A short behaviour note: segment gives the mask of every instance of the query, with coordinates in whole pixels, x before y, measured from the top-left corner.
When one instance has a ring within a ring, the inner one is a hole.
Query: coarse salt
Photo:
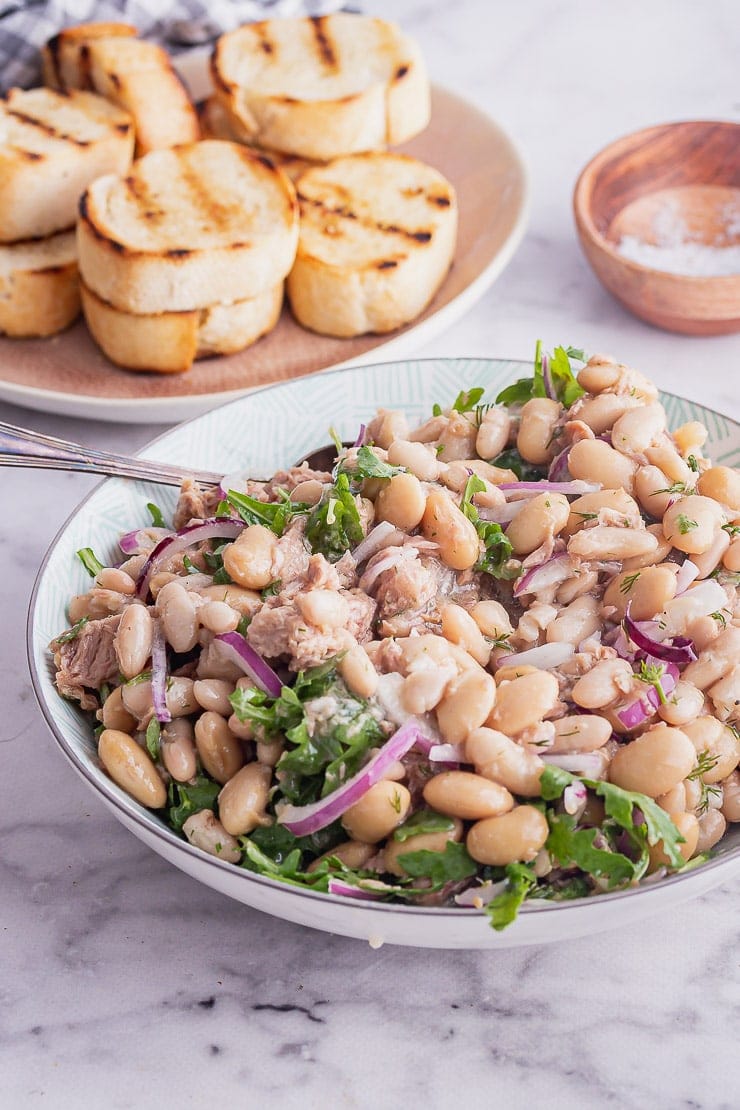
[[[657,215],[653,221],[654,242],[647,242],[634,235],[623,235],[616,247],[618,252],[626,258],[650,268],[679,275],[697,277],[711,277],[740,275],[740,244],[729,242],[725,245],[717,244],[708,244],[690,235],[686,225],[676,207],[667,204]],[[726,241],[736,237],[740,231],[740,205],[726,205],[723,215],[723,227]]]

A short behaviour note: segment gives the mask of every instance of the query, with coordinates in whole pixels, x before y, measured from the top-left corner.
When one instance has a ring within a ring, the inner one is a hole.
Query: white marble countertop
[[[59,758],[35,704],[25,664],[23,641],[27,601],[38,564],[55,531],[92,483],[79,476],[3,471],[0,666],[1,861],[0,1103],[7,1107],[160,1108],[216,1105],[277,1107],[525,1107],[542,1098],[550,1107],[720,1110],[737,1105],[738,883],[640,926],[563,945],[484,954],[381,948],[317,933],[258,914],[203,888],[150,852],[121,827]],[[644,125],[683,117],[739,119],[736,0],[593,3],[581,0],[513,4],[483,0],[384,0],[373,7],[419,36],[434,78],[466,95],[492,114],[520,145],[532,175],[532,216],[525,242],[503,276],[470,315],[421,353],[530,357],[535,337],[609,351],[643,369],[663,386],[739,417],[740,338],[690,339],[653,330],[624,312],[597,284],[578,249],[569,210],[576,172],[607,141]],[[84,424],[0,405],[0,418],[123,451],[137,448],[159,429]]]

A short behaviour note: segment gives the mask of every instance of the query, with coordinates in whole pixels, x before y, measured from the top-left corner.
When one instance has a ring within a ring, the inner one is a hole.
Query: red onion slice
[[[662,662],[667,662],[679,664],[687,664],[695,660],[697,656],[691,641],[683,637],[676,639],[671,643],[663,642],[653,639],[642,630],[637,622],[632,619],[630,615],[631,602],[627,607],[623,624],[627,636],[639,648]]]
[[[576,480],[561,482],[544,480],[536,482],[523,481],[499,484],[497,488],[505,492],[526,491],[532,491],[536,493],[555,492],[566,494],[581,495],[592,492],[597,492],[602,489],[602,484],[597,482],[590,482],[582,480]]]
[[[405,755],[418,740],[421,734],[415,722],[409,721],[399,729],[378,751],[359,772],[330,794],[316,802],[302,807],[288,805],[281,807],[276,820],[296,836],[310,835],[328,826],[359,800],[375,783],[381,780],[391,765]]]
[[[496,882],[485,882],[481,885],[468,888],[464,891],[454,896],[455,903],[460,906],[479,909],[489,904],[499,894],[505,891],[508,884],[507,879]]]
[[[381,891],[375,891],[353,885],[339,878],[329,878],[328,893],[361,900],[377,900],[385,897],[385,892]]]
[[[352,556],[357,564],[365,561],[385,547],[401,544],[405,540],[405,535],[388,521],[382,521],[369,531],[367,536],[352,552]]]
[[[137,596],[144,601],[148,593],[150,579],[165,556],[169,558],[198,543],[213,539],[235,539],[246,526],[244,522],[232,518],[221,517],[194,524],[188,525],[176,533],[167,535],[156,545],[147,558],[137,581]]]
[[[617,712],[617,717],[625,729],[632,730],[651,718],[660,707],[661,700],[657,691],[653,685],[647,685],[644,694],[629,705]],[[670,695],[674,689],[678,680],[679,672],[676,665],[670,662],[665,664],[665,669],[660,681],[664,696]]]
[[[574,645],[564,642],[553,642],[541,645],[516,654],[503,656],[500,661],[501,666],[512,666],[527,665],[536,667],[540,669],[547,670],[557,667],[569,660],[575,653]]]
[[[700,572],[699,568],[690,559],[686,559],[679,569],[676,579],[676,587],[675,596],[680,596],[685,592],[698,576]]]
[[[567,483],[570,479],[570,473],[568,467],[568,459],[572,445],[569,445],[555,456],[548,471],[547,480],[551,482]]]
[[[153,527],[142,528],[123,534],[118,541],[121,552],[128,556],[142,554],[152,551],[158,542],[167,537],[175,535],[172,531],[165,528]]]
[[[558,555],[532,568],[516,582],[513,589],[514,596],[518,596],[528,593],[535,593],[550,586],[557,585],[571,577],[575,574],[575,566],[567,555]]]
[[[498,507],[487,509],[485,508],[478,510],[479,518],[485,521],[492,521],[502,525],[510,523],[519,512],[523,509],[527,502],[527,499],[512,501]]]
[[[151,688],[153,705],[156,718],[161,723],[169,723],[172,719],[166,703],[167,669],[166,644],[159,620],[155,619],[153,623],[153,634],[151,659],[152,667]]]
[[[358,435],[353,445],[354,448],[358,448],[364,444],[364,440],[366,431],[366,425],[363,423],[361,423]]]
[[[226,654],[254,681],[255,685],[272,697],[279,697],[282,690],[282,684],[278,676],[264,660],[238,632],[229,632],[217,635],[213,638],[220,642],[226,650]]]

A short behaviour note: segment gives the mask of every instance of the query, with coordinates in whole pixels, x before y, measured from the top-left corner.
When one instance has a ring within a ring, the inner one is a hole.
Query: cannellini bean
[[[573,478],[599,482],[604,487],[610,489],[622,488],[631,495],[634,489],[634,477],[637,464],[601,440],[584,440],[577,441],[572,447],[568,457],[568,467]]]
[[[612,736],[612,727],[610,722],[604,718],[594,714],[565,716],[554,721],[555,735],[554,742],[547,750],[553,754],[562,753],[591,752],[603,747]]]
[[[723,557],[723,564],[726,569],[733,573],[740,573],[740,536],[736,536],[731,542]]]
[[[578,374],[577,379],[582,388],[589,393],[598,394],[619,384],[620,372],[625,368],[609,355],[597,354],[592,356]]]
[[[686,458],[691,454],[698,455],[708,438],[708,432],[705,426],[697,421],[690,421],[681,425],[674,430],[672,436],[681,454]]]
[[[729,626],[716,636],[706,649],[700,651],[699,658],[687,666],[682,677],[696,686],[701,690],[705,690],[725,676],[732,668],[735,662],[740,656],[740,627]],[[693,623],[690,630],[693,632]]]
[[[721,811],[727,822],[737,823],[740,819],[740,773],[736,770],[723,782],[723,799]]]
[[[636,739],[620,747],[615,754],[609,767],[609,780],[624,789],[640,792],[654,798],[666,793],[684,779],[690,772],[695,763],[696,755],[693,744],[686,733],[662,723],[649,729]]]
[[[470,611],[471,616],[484,636],[494,640],[509,636],[512,631],[511,620],[506,610],[501,603],[491,600],[485,600],[477,603]]]
[[[709,688],[707,692],[709,697],[713,704],[715,713],[724,722],[735,722],[740,720],[740,663],[738,663],[721,679]]]
[[[536,465],[544,465],[554,456],[553,441],[553,434],[556,428],[561,410],[561,405],[556,401],[549,398],[533,398],[526,402],[521,411],[520,422],[517,437],[517,449],[523,458]]]
[[[632,573],[645,567],[664,562],[669,556],[672,550],[672,545],[663,535],[662,523],[655,523],[647,526],[646,531],[655,537],[657,546],[653,551],[622,560],[622,572]]]
[[[690,813],[670,813],[671,819],[685,842],[677,844],[678,851],[684,860],[690,859],[696,853],[699,835],[699,825],[696,817]],[[671,867],[672,865],[664,850],[663,842],[659,841],[654,845],[648,847],[650,862],[649,871],[653,872],[662,867]]]
[[[493,708],[496,697],[496,686],[492,677],[484,671],[476,669],[464,672],[447,686],[443,699],[437,707],[437,720],[440,731],[445,741],[451,743],[461,743],[475,729],[479,728],[488,718]]]
[[[450,645],[444,638],[431,634],[399,638],[395,641],[401,657],[402,671],[409,673],[416,670],[433,668],[449,664],[452,658]]]
[[[464,771],[447,771],[436,775],[425,785],[423,793],[424,799],[431,808],[443,814],[468,820],[477,820],[502,814],[512,809],[514,805],[514,800],[510,792],[504,787],[480,775]]]
[[[202,626],[215,634],[221,634],[236,630],[240,620],[240,614],[223,601],[209,601],[201,607],[198,613],[198,617]]]
[[[700,554],[709,550],[714,541],[715,535],[723,520],[722,510],[716,502],[708,498],[696,494],[678,498],[667,510],[663,518],[664,535],[676,548],[689,554]]]
[[[232,708],[229,698],[234,691],[233,684],[224,680],[207,678],[196,680],[193,686],[193,694],[199,706],[206,710],[216,712],[225,717],[231,716]]]
[[[566,525],[571,510],[566,497],[558,493],[544,493],[531,498],[511,522],[507,531],[507,536],[516,555],[526,555],[536,550],[550,537],[557,535]]]
[[[605,560],[618,561],[636,556],[649,555],[657,550],[658,542],[655,536],[647,530],[631,529],[599,525],[576,533],[568,542],[568,552],[584,560]]]
[[[285,749],[284,741],[279,737],[268,741],[258,741],[256,745],[256,755],[258,762],[269,767],[275,767],[279,761]]]
[[[679,680],[666,703],[658,706],[658,714],[665,722],[671,725],[682,727],[697,717],[702,711],[704,704],[704,695],[692,684],[683,680]]]
[[[422,443],[412,442],[396,438],[390,445],[388,449],[388,462],[395,466],[403,466],[421,481],[432,482],[437,480],[441,469],[441,464],[436,455]]]
[[[548,671],[537,670],[532,673],[521,676],[509,682],[503,682],[497,687],[496,704],[486,722],[492,729],[499,730],[509,735],[515,735],[537,724],[554,709],[558,701],[559,689],[557,678]]]
[[[122,615],[114,639],[114,648],[121,672],[126,679],[134,678],[143,671],[151,654],[153,635],[153,622],[148,609],[144,605],[133,604],[128,606]]]
[[[660,521],[668,508],[675,499],[676,494],[670,490],[672,484],[668,477],[658,467],[649,465],[640,467],[635,477],[635,490],[640,506],[653,517]]]
[[[431,669],[423,669],[413,672],[404,680],[401,695],[403,707],[411,714],[418,715],[428,712],[435,708],[441,700],[449,683],[457,676],[457,671],[453,664]]]
[[[247,526],[233,543],[226,546],[223,553],[224,568],[235,583],[247,589],[260,590],[266,587],[273,579],[272,568],[277,549],[277,538],[271,530],[259,524]]]
[[[633,409],[619,417],[612,429],[611,440],[613,447],[620,452],[641,458],[647,448],[658,441],[666,427],[666,414],[662,404],[656,401]]]
[[[565,530],[569,536],[577,531],[602,510],[609,510],[610,513],[619,514],[627,521],[638,519],[640,514],[638,505],[634,499],[622,489],[605,489],[580,496],[571,503],[569,517]]]
[[[354,869],[362,869],[376,853],[377,849],[375,845],[353,840],[348,840],[336,846],[310,864],[307,869],[309,873],[318,869],[324,861],[335,857],[348,867]]]
[[[227,722],[228,728],[233,735],[239,739],[244,740],[253,740],[255,735],[254,726],[250,720],[240,721],[236,714],[232,713]],[[267,761],[260,759],[261,763]]]
[[[455,570],[466,570],[473,566],[478,558],[480,545],[478,535],[474,525],[469,521],[446,493],[438,489],[429,492],[421,525],[423,534],[427,539],[434,540],[439,546],[440,557],[445,564]]]
[[[727,821],[720,810],[711,808],[698,817],[699,832],[696,851],[700,853],[708,852],[723,836],[727,827]]]
[[[244,761],[240,743],[230,730],[226,720],[220,714],[206,710],[195,723],[195,740],[200,759],[205,769],[210,776],[222,785],[229,781],[242,766]]]
[[[349,607],[347,601],[342,595],[331,589],[318,588],[297,595],[296,604],[305,620],[318,628],[327,630],[345,627],[349,619]]]
[[[122,696],[123,691],[122,687],[116,687],[107,697],[98,715],[105,728],[130,733],[136,728],[137,720],[125,707]]]
[[[290,494],[290,500],[295,503],[302,503],[314,506],[320,502],[324,489],[324,485],[317,479],[310,479],[299,483],[294,487]]]
[[[341,819],[342,826],[353,840],[359,840],[369,844],[376,844],[385,838],[399,825],[403,822],[411,806],[411,796],[407,788],[401,784],[390,780],[381,780],[373,785],[357,802],[346,810]]]
[[[665,794],[658,796],[655,800],[660,807],[666,812],[670,814],[676,814],[686,812],[688,808],[687,802],[686,789],[683,781],[675,786]]]
[[[96,587],[88,593],[74,596],[71,600],[68,607],[68,615],[70,623],[73,624],[85,617],[91,620],[102,619],[113,614],[121,612],[129,605],[131,600],[130,596],[117,592]]]
[[[740,742],[731,729],[715,718],[705,714],[682,726],[683,731],[692,744],[698,757],[708,757],[713,761],[713,766],[700,775],[703,782],[710,785],[721,782],[734,771],[740,761]]]
[[[549,826],[543,814],[533,806],[521,805],[503,815],[486,818],[474,824],[468,833],[466,844],[469,854],[479,863],[495,866],[502,866],[519,861],[525,862],[533,859],[544,845],[549,833]]]
[[[258,827],[272,823],[272,819],[266,816],[265,812],[272,776],[271,768],[259,762],[253,762],[241,768],[223,786],[218,796],[219,815],[224,828],[234,836],[243,835]]]
[[[669,484],[682,483],[688,488],[692,488],[696,477],[688,465],[672,445],[667,444],[651,446],[646,449],[645,454],[648,463],[660,469],[669,480]]]
[[[494,676],[497,686],[521,677],[525,675],[539,673],[539,668],[526,664],[521,664],[507,665],[504,661],[496,671]],[[506,659],[506,654],[501,658]]]
[[[598,396],[584,398],[578,409],[577,418],[587,425],[598,436],[609,430],[619,418],[640,404],[639,400],[626,394],[602,393]]]
[[[595,598],[587,596],[577,599],[561,610],[557,618],[548,626],[546,636],[547,642],[565,642],[577,645],[584,639],[588,637],[601,628],[602,623],[599,612],[599,605]]]
[[[357,645],[350,648],[339,662],[338,669],[341,676],[350,690],[361,698],[369,698],[376,692],[378,684],[378,674],[367,654],[361,646]]]
[[[566,606],[577,599],[591,593],[598,584],[598,571],[581,566],[573,575],[573,577],[566,580],[558,587],[555,596],[557,604]]]
[[[156,608],[160,618],[163,632],[166,638],[176,652],[183,653],[190,651],[197,642],[199,625],[197,616],[198,596],[189,592],[177,581],[172,581],[164,586],[157,595]]]
[[[224,602],[241,616],[253,617],[263,604],[260,593],[232,584],[212,585],[199,590],[200,595],[208,601]]]
[[[478,430],[476,438],[476,453],[483,459],[489,460],[493,459],[503,452],[507,445],[511,428],[511,418],[505,407],[493,406],[484,412]]]
[[[452,818],[452,829],[430,833],[421,833],[408,837],[403,840],[390,839],[383,849],[384,869],[390,873],[401,877],[407,874],[400,859],[405,855],[420,851],[444,852],[448,842],[460,842],[463,834],[463,822],[456,818]]]
[[[164,784],[147,752],[139,746],[131,736],[121,731],[113,729],[104,729],[100,735],[98,743],[98,755],[103,766],[115,783],[141,804],[149,808],[158,809],[164,807],[167,801],[167,792]]]
[[[447,462],[457,459],[463,459],[468,458],[474,454],[477,434],[477,426],[467,413],[460,413],[453,411],[449,415],[438,439],[438,453],[441,460]]]
[[[587,709],[599,709],[612,704],[631,688],[633,677],[632,667],[625,659],[604,659],[598,662],[574,684],[571,696],[575,704]]]
[[[609,614],[612,621],[622,620],[629,604],[631,617],[636,620],[649,620],[662,611],[665,605],[676,595],[676,564],[659,566],[650,566],[641,570],[618,574],[611,582],[604,593],[603,604],[605,609],[615,611]]]
[[[193,724],[186,718],[177,718],[163,726],[160,736],[160,754],[166,770],[176,781],[186,782],[194,777],[197,771],[197,764]]]
[[[234,864],[239,862],[241,858],[241,852],[237,840],[227,832],[223,825],[215,816],[212,810],[204,809],[190,816],[183,824],[183,832],[190,844],[226,862]]]
[[[514,794],[527,797],[540,797],[540,777],[545,765],[539,757],[517,744],[503,733],[487,727],[482,727],[471,733],[466,740],[466,757],[475,767],[477,773],[505,787]]]
[[[484,507],[494,507],[499,506],[505,502],[504,494],[496,488],[503,482],[516,481],[516,475],[511,471],[493,466],[486,462],[479,459],[457,460],[447,465],[439,475],[439,480],[446,488],[462,493],[470,476],[471,471],[487,483],[486,494],[482,491],[474,496],[473,500],[476,505],[486,503]]]
[[[126,595],[133,595],[135,592],[135,581],[129,574],[122,570],[117,568],[104,568],[96,577],[97,584],[102,588],[117,592]]]
[[[380,409],[377,415],[371,423],[370,430],[375,443],[380,447],[387,450],[391,447],[394,440],[406,439],[409,431],[408,421],[404,413],[399,411]]]
[[[199,708],[193,693],[193,680],[180,676],[174,676],[169,679],[166,692],[166,706],[173,717],[189,716]],[[121,688],[123,705],[138,721],[142,722],[150,717],[153,709],[151,682],[149,680],[125,685]]]
[[[406,532],[410,532],[418,526],[423,516],[426,505],[426,496],[419,480],[413,473],[405,472],[393,476],[379,492],[375,504],[377,520],[387,521]]]
[[[735,511],[740,513],[740,471],[727,466],[712,466],[701,474],[698,480],[697,487],[700,494],[713,499]]]
[[[461,606],[453,603],[447,603],[441,607],[441,627],[442,635],[450,641],[457,644],[463,648],[482,666],[486,666],[490,656],[491,649],[473,616]]]

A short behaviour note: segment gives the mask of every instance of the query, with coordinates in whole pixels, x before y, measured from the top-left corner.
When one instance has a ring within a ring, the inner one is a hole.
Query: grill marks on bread
[[[331,36],[329,20],[324,16],[317,16],[310,19],[314,36],[315,44],[319,59],[323,66],[330,70],[338,70],[339,62],[336,46]]]
[[[12,117],[24,124],[38,130],[51,139],[73,144],[80,147],[88,147],[91,141],[82,139],[63,131],[51,124],[28,113],[11,107],[7,109],[7,115]]]

